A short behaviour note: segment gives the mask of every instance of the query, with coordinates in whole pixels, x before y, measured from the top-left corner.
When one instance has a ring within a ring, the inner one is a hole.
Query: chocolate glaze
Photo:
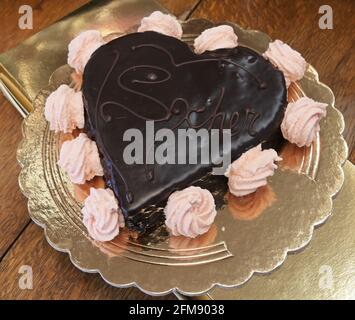
[[[156,206],[164,206],[167,198],[174,190],[181,189],[193,184],[201,183],[200,178],[207,176],[214,164],[126,164],[123,159],[123,151],[130,142],[123,141],[123,134],[129,128],[139,128],[145,136],[146,120],[154,120],[155,131],[162,128],[168,128],[174,130],[190,128],[199,129],[232,129],[232,144],[231,148],[232,160],[237,158],[246,150],[260,143],[276,146],[279,140],[279,129],[286,104],[286,87],[283,75],[259,54],[248,48],[240,46],[233,49],[222,49],[200,55],[195,55],[186,44],[177,39],[153,32],[130,34],[114,40],[98,49],[92,56],[85,68],[83,80],[83,94],[86,113],[86,130],[91,137],[96,140],[101,154],[107,183],[113,190],[119,201],[129,227],[142,232],[160,223],[164,218],[161,210],[155,210]],[[198,146],[198,156],[206,145],[202,141]],[[218,177],[213,180],[223,180],[225,177]],[[152,146],[157,148],[159,143]],[[218,153],[211,157],[216,158]]]

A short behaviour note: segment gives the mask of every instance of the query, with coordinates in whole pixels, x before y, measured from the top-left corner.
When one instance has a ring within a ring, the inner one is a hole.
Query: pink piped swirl
[[[101,34],[98,30],[88,30],[81,33],[69,43],[68,50],[68,64],[73,68],[74,68],[77,73],[83,73],[86,64],[90,58],[94,51],[96,51],[98,48],[106,43]]]
[[[82,96],[82,92],[76,92],[67,85],[63,84],[50,94],[47,99],[45,105],[45,111],[44,111],[46,120],[50,123],[50,130],[54,130],[56,133],[59,132],[70,133],[76,128],[82,129],[84,126],[84,110]]]
[[[96,143],[87,137],[86,133],[81,133],[75,139],[64,142],[61,148],[58,164],[68,175],[72,183],[82,184],[96,176],[103,176],[103,169],[101,165],[98,151]]]
[[[142,19],[139,27],[137,32],[153,31],[169,36],[179,39],[181,39],[183,32],[182,28],[176,17],[172,16],[168,14],[164,14],[159,11],[155,11],[149,16]]]
[[[261,144],[258,145],[244,153],[229,166],[225,174],[228,179],[229,192],[236,196],[244,196],[255,192],[258,188],[267,184],[267,178],[273,175],[277,166],[274,162],[282,160],[273,149],[261,150]]]
[[[165,208],[166,224],[173,236],[177,236],[181,235],[187,237],[194,238],[199,235],[203,234],[208,231],[214,220],[217,212],[216,211],[214,199],[211,193],[207,190],[199,187],[192,186],[179,191],[177,191],[170,195],[167,204]]]
[[[119,233],[119,228],[124,227],[124,218],[112,191],[109,189],[100,189],[90,188],[90,193],[84,202],[84,207],[82,208],[83,222],[87,229],[90,236],[94,239],[100,241],[109,241],[115,238]]]
[[[307,67],[307,63],[300,53],[293,49],[288,45],[284,43],[280,40],[276,40],[270,43],[268,49],[263,55],[267,59],[275,66],[281,71],[283,72],[285,79],[287,87],[293,82],[297,81],[303,78]]]
[[[195,39],[194,44],[195,53],[200,54],[206,51],[211,51],[224,48],[235,48],[238,44],[238,38],[234,31],[232,27],[227,25],[221,25],[216,27],[210,28],[205,30]]]
[[[289,103],[286,109],[283,121],[281,125],[281,128],[284,138],[300,147],[306,146],[310,146],[316,138],[317,134],[320,130],[320,125],[319,123],[322,118],[326,116],[326,112],[327,104],[315,101],[312,99],[307,97],[303,97],[294,102]]]

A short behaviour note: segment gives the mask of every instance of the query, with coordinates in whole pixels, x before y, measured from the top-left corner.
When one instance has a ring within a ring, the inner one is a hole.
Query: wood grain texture
[[[19,0],[0,0],[1,24],[1,32],[2,40],[0,43],[0,52],[3,52],[15,46],[22,41],[53,23],[76,9],[89,2],[89,0],[25,0],[27,1]],[[19,7],[25,4],[31,6],[33,10],[33,29],[19,30],[18,21],[20,16],[19,11]]]
[[[20,170],[16,160],[16,147],[22,139],[21,126],[22,118],[18,112],[7,102],[3,96],[0,96],[0,129],[2,133],[0,136],[0,211],[0,259],[9,248],[19,234],[29,222],[30,219],[28,215],[26,200],[19,190],[17,178]]]
[[[0,137],[0,200],[0,260],[9,247],[24,229],[30,221],[27,210],[27,201],[19,191],[17,179],[20,169],[16,160],[16,147],[22,139],[21,127],[22,119],[16,110],[5,99],[1,94],[0,99],[0,128],[3,133]],[[24,3],[33,8],[33,29],[22,30],[18,27],[19,11],[19,7],[24,4],[22,0],[0,0],[1,23],[2,41],[0,41],[0,52],[3,52],[13,47],[17,44],[88,2],[87,0],[68,1],[54,1],[30,0]]]
[[[43,235],[43,229],[31,223],[22,234],[0,264],[0,299],[110,299],[175,299],[175,296],[171,295],[160,297],[151,297],[142,293],[138,288],[118,289],[113,287],[105,283],[98,274],[91,274],[85,273],[76,268],[70,261],[68,255],[59,252],[50,247]],[[31,266],[33,273],[33,290],[22,290],[19,285],[19,280],[22,274],[18,273],[22,265]]]
[[[193,13],[192,18],[206,18],[215,22],[232,21],[246,28],[261,30],[267,33],[272,39],[280,39],[289,44],[303,55],[307,61],[315,67],[319,74],[320,80],[332,89],[336,98],[336,106],[344,115],[346,126],[344,134],[349,146],[350,159],[354,164],[355,156],[353,149],[355,145],[355,108],[354,104],[355,98],[355,40],[354,36],[355,22],[354,16],[355,10],[355,1],[351,0],[297,0],[293,1],[285,0],[204,0]],[[318,11],[320,6],[326,4],[333,8],[334,21],[334,30],[321,30],[318,25],[320,15]]]
[[[3,255],[18,236],[21,231],[25,228],[30,221],[27,210],[27,202],[24,196],[19,191],[17,179],[20,169],[16,160],[16,149],[22,138],[21,128],[22,118],[18,113],[2,95],[0,95],[0,127],[2,134],[0,137],[0,182],[0,262]],[[0,41],[0,52],[6,51],[25,39],[51,24],[87,2],[88,0],[71,1],[67,0],[63,1],[48,1],[30,0],[25,2],[33,8],[33,30],[22,30],[18,28],[19,11],[19,7],[25,3],[19,0],[0,0],[1,23],[2,41]]]
[[[179,19],[184,20],[188,17],[189,17],[193,10],[198,6],[201,1],[202,0],[180,0],[176,1],[168,0],[160,0],[159,2],[170,12],[172,13],[179,18]]]

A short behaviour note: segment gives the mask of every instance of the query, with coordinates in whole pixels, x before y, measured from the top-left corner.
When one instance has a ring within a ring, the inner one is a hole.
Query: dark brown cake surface
[[[147,121],[154,121],[154,133],[161,129],[169,129],[177,135],[179,129],[224,129],[231,129],[231,157],[233,161],[248,149],[261,143],[267,143],[272,146],[277,139],[286,104],[286,91],[284,76],[259,54],[248,48],[240,46],[233,49],[224,49],[197,55],[184,43],[177,39],[153,32],[130,34],[112,41],[97,50],[87,64],[84,72],[83,91],[86,113],[86,131],[97,142],[102,158],[107,183],[113,190],[120,203],[128,227],[142,232],[160,223],[164,218],[162,212],[145,213],[141,210],[156,205],[164,205],[171,192],[187,187],[210,172],[215,165],[211,162],[220,155],[211,153],[211,161],[206,164],[199,163],[175,164],[146,164],[147,151],[144,145],[142,164],[127,164],[123,156],[125,148],[132,142],[122,139],[126,130],[134,128],[139,129],[146,145],[147,134],[146,129]],[[209,141],[202,141],[196,146],[198,159]],[[148,152],[154,152],[161,142],[155,142]],[[190,149],[186,148],[186,155],[188,159]]]

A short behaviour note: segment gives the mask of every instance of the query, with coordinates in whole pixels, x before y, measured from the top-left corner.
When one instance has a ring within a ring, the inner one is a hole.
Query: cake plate
[[[73,264],[84,272],[98,272],[106,282],[120,288],[134,286],[151,295],[163,295],[174,291],[186,295],[202,295],[214,286],[235,287],[244,283],[255,273],[268,273],[282,264],[288,253],[302,249],[311,239],[315,227],[326,221],[332,210],[332,199],[340,189],[344,178],[342,166],[347,156],[347,146],[342,136],[344,125],[343,117],[334,105],[334,96],[331,90],[319,81],[317,71],[309,64],[305,77],[299,82],[292,85],[289,90],[289,100],[292,101],[304,95],[328,104],[327,115],[321,122],[321,132],[310,148],[301,148],[286,143],[281,152],[283,160],[266,187],[261,188],[253,194],[242,198],[235,198],[221,189],[219,196],[222,200],[218,207],[218,213],[215,222],[207,233],[194,239],[182,237],[170,237],[163,227],[147,235],[139,237],[125,228],[113,241],[102,243],[90,238],[82,222],[81,208],[90,186],[104,186],[104,181],[98,178],[82,186],[73,185],[57,165],[60,144],[73,136],[55,134],[51,132],[43,114],[46,97],[61,84],[70,84],[72,70],[67,66],[62,66],[54,72],[47,87],[39,92],[34,101],[34,110],[23,122],[23,140],[18,149],[17,158],[22,168],[19,178],[19,184],[23,193],[28,199],[29,214],[34,222],[43,227],[46,239],[57,250],[68,253]],[[234,29],[241,44],[262,53],[267,49],[270,38],[260,31],[246,30],[235,24],[229,23]],[[211,22],[199,19],[182,22],[184,32],[183,41],[191,45],[195,37],[205,29],[215,25]]]

